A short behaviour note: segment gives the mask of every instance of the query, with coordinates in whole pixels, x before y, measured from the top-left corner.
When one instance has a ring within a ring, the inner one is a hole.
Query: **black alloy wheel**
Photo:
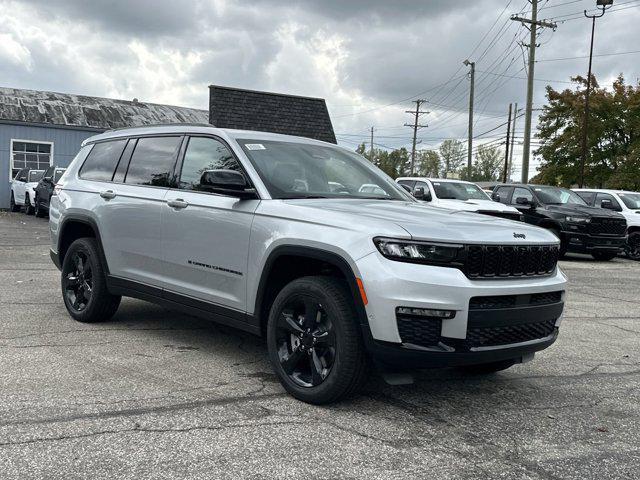
[[[81,251],[76,251],[72,253],[71,262],[71,271],[64,274],[64,292],[68,305],[78,313],[83,311],[87,306],[91,300],[93,289],[93,273],[90,262],[86,253]]]
[[[633,232],[628,235],[627,244],[625,248],[625,252],[628,258],[636,261],[640,261],[640,232]]]
[[[293,280],[278,293],[270,309],[267,327],[267,343],[270,362],[282,385],[291,395],[302,401],[314,404],[325,404],[337,401],[356,393],[366,380],[368,364],[353,297],[344,280],[327,276],[308,276]]]
[[[320,385],[330,373],[335,360],[336,350],[336,342],[335,333],[332,323],[322,305],[315,299],[309,296],[299,295],[289,299],[279,314],[276,332],[278,357],[283,370],[294,383],[302,387],[312,387]]]

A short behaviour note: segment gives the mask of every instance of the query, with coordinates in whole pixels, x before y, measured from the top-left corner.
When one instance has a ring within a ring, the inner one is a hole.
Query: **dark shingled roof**
[[[96,97],[0,87],[0,122],[13,122],[64,126],[92,130],[104,130],[142,125],[176,123],[208,123],[208,111],[181,107]]]
[[[218,128],[226,128],[263,131],[306,137],[333,143],[337,143],[330,117],[324,99],[297,96],[210,85],[210,111],[209,122]]]

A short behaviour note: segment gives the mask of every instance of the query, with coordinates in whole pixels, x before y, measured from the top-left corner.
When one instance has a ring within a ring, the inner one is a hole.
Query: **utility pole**
[[[511,130],[510,132],[511,125],[512,105],[510,102],[508,112],[507,131],[506,142],[505,159],[503,175],[503,183],[507,182],[508,169],[510,148],[510,140]]]
[[[420,110],[421,105],[427,101],[423,99],[418,99],[413,102],[416,103],[416,107],[415,111],[409,110],[405,112],[415,115],[413,124],[409,124],[405,123],[404,125],[413,128],[413,139],[411,156],[410,171],[410,176],[413,176],[414,172],[416,150],[417,138],[417,133],[418,129],[425,128],[428,126],[419,124],[419,119],[420,115],[429,113]]]
[[[474,97],[475,75],[475,62],[470,62],[468,59],[463,62],[463,64],[470,67],[470,85],[469,108],[468,140],[467,167],[467,171],[470,178],[470,174],[471,176],[472,162],[473,136],[473,119]]]
[[[594,41],[595,28],[596,18],[602,17],[605,13],[607,8],[613,4],[613,0],[598,0],[597,4],[601,9],[601,13],[593,15],[587,14],[587,9],[584,12],[585,17],[592,19],[591,37],[589,61],[588,69],[587,82],[585,97],[585,106],[581,145],[581,157],[580,178],[579,187],[584,189],[584,177],[588,148],[588,132],[590,109],[590,104],[589,102],[590,96],[592,69],[592,64]]]
[[[537,27],[547,27],[555,30],[558,26],[554,23],[545,21],[539,21],[537,17],[539,0],[529,0],[532,6],[531,19],[524,18],[516,15],[512,15],[511,19],[529,25],[530,35],[528,66],[528,74],[525,119],[524,140],[522,166],[522,183],[528,183],[531,133],[532,119],[532,110],[534,81],[535,59],[537,32]]]
[[[513,159],[515,143],[516,121],[518,114],[518,105],[516,102],[515,105],[513,117],[513,121],[511,137],[511,144],[509,154],[509,158],[508,171],[507,175],[509,176],[512,170],[513,166]]]
[[[370,149],[370,162],[375,164],[374,159],[374,128],[372,125],[370,132],[371,132]]]

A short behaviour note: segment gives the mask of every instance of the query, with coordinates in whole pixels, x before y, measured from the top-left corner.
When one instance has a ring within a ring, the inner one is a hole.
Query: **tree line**
[[[467,172],[467,149],[464,143],[456,139],[447,139],[437,149],[417,150],[414,167],[414,176],[437,178],[444,178],[451,177],[474,181],[497,181],[501,178],[504,162],[504,151],[495,145],[479,145],[476,151],[472,165],[471,172]],[[404,147],[388,151],[381,149],[367,149],[363,142],[355,151],[365,157],[394,179],[400,177],[410,175],[411,160],[409,151]]]
[[[585,186],[640,191],[640,83],[634,86],[626,84],[622,75],[617,78],[610,90],[601,87],[592,75],[592,89],[590,97],[590,111],[587,148],[587,159],[585,163]],[[538,134],[541,146],[535,153],[543,160],[532,182],[570,187],[579,183],[581,166],[583,125],[585,109],[586,78],[579,76],[572,78],[578,88],[559,91],[547,86],[547,102],[539,119]]]

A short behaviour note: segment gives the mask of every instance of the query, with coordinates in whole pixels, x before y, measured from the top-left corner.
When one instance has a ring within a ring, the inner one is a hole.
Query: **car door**
[[[522,187],[514,187],[510,202],[510,204],[521,212],[524,216],[524,222],[536,225],[540,222],[542,216],[537,211],[538,202],[537,201],[530,189]],[[526,205],[518,204],[517,199],[519,198],[524,198],[530,203]]]
[[[35,190],[37,202],[48,207],[51,190],[50,186],[52,186],[53,180],[53,176],[55,171],[55,167],[51,166],[45,171],[41,180],[36,187]]]
[[[128,281],[159,288],[165,287],[162,265],[161,238],[161,208],[173,177],[176,159],[183,137],[179,135],[164,135],[125,139],[119,139],[95,144],[79,173],[82,179],[87,180],[97,197],[93,210],[99,225],[102,242],[111,275]]]
[[[191,136],[183,147],[182,161],[177,180],[177,189],[170,190],[163,205],[162,222],[162,245],[165,273],[169,284],[167,296],[174,294],[186,295],[213,304],[242,312],[246,311],[247,268],[250,233],[255,211],[259,203],[258,199],[241,199],[231,194],[217,194],[201,182],[204,171],[219,170],[240,172],[248,177],[228,146],[220,139],[209,136]]]
[[[26,185],[28,178],[28,169],[22,169],[17,173],[15,178],[13,182],[12,188],[14,195],[14,200],[16,204],[21,205],[25,202]]]

